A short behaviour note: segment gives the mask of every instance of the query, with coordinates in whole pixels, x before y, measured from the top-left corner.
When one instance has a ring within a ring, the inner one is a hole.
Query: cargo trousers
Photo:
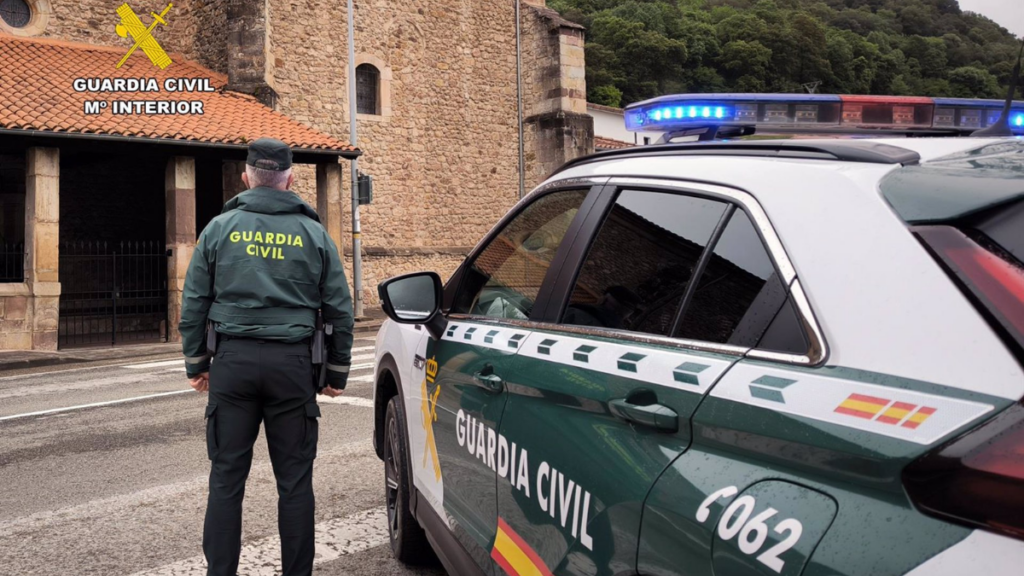
[[[312,483],[313,464],[317,449],[319,416],[309,343],[294,344],[252,339],[222,338],[211,366],[206,423],[207,448],[211,464],[208,505],[204,524],[203,547],[208,564],[208,576],[236,576],[241,548],[243,498],[252,460],[253,448],[263,422],[278,493],[278,523],[281,542],[283,576],[307,576],[311,575],[315,550],[314,535],[314,497]]]

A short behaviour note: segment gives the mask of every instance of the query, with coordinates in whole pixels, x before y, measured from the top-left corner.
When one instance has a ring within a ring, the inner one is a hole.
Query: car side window
[[[591,246],[579,273],[562,321],[566,324],[626,330],[666,336],[669,332],[695,267],[726,210],[727,203],[691,196],[647,191],[625,190],[620,193]]]
[[[749,216],[738,208],[732,215],[713,251],[691,299],[685,310],[676,337],[744,347],[755,347],[787,300],[787,287],[778,276],[771,258]]]
[[[544,279],[570,225],[587,195],[589,190],[571,190],[551,193],[539,198],[525,208],[500,231],[476,257],[466,270],[464,279],[455,297],[451,312],[498,318],[528,320]]]

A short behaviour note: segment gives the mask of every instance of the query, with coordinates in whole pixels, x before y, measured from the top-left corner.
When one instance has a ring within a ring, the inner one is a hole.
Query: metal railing
[[[66,347],[79,345],[114,344],[129,342],[155,342],[167,340],[167,252],[162,242],[72,242],[62,244],[60,250],[60,278],[62,286],[59,323],[59,346]]]
[[[18,243],[0,243],[0,283],[20,283],[25,281],[25,264],[26,258],[25,245],[22,241]]]

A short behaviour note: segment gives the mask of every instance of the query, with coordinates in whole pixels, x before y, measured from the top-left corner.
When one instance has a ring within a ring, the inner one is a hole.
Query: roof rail
[[[747,156],[821,160],[883,164],[917,164],[921,156],[915,151],[888,144],[863,140],[839,140],[824,142],[796,142],[781,140],[764,140],[760,141],[713,141],[663,144],[606,151],[577,158],[568,162],[554,172],[552,176],[573,167],[605,160],[627,158],[696,155]]]

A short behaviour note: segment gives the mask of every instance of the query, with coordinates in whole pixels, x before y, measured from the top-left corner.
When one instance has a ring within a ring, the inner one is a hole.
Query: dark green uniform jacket
[[[328,382],[336,387],[344,386],[351,361],[353,319],[351,299],[337,248],[320,222],[316,212],[293,193],[260,187],[244,192],[227,203],[222,214],[212,220],[200,236],[189,267],[184,288],[180,327],[189,378],[208,371],[210,362],[205,335],[207,321],[216,323],[218,334],[292,342],[300,341],[311,336],[314,330],[317,310],[322,310],[325,322],[334,325],[327,356]]]

